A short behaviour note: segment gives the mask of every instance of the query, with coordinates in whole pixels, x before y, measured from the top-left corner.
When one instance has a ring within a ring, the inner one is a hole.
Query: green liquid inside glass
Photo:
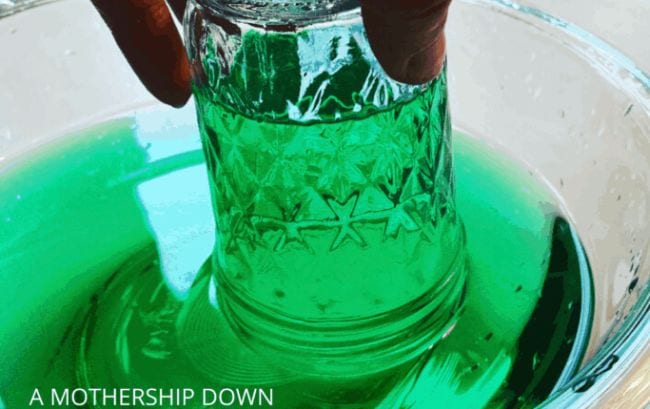
[[[430,407],[442,404],[454,408],[507,407],[536,404],[550,392],[574,342],[580,303],[579,267],[575,260],[581,249],[556,219],[562,215],[554,198],[523,168],[466,135],[455,134],[453,154],[456,183],[456,211],[465,224],[469,272],[465,306],[452,333],[415,362],[407,363],[379,374],[351,373],[349,379],[309,377],[283,370],[265,356],[245,346],[220,311],[210,264],[196,274],[212,247],[212,213],[203,161],[191,114],[165,110],[148,122],[140,113],[136,122],[120,121],[81,132],[1,174],[0,200],[4,203],[0,215],[0,271],[4,271],[2,292],[16,295],[10,307],[0,312],[0,342],[3,347],[3,369],[0,381],[0,395],[8,408],[26,406],[36,386],[46,395],[50,388],[96,387],[101,388],[139,387],[182,388],[273,388],[274,406],[284,408],[325,407]],[[198,398],[185,407],[202,407]],[[409,237],[405,229],[398,234]]]
[[[217,236],[214,258],[220,308],[226,309],[226,317],[251,347],[301,374],[347,377],[351,374],[378,372],[408,361],[436,343],[454,323],[462,302],[465,285],[464,233],[454,205],[449,126],[446,104],[446,84],[444,75],[413,100],[386,110],[335,121],[300,123],[245,117],[213,101],[211,90],[198,89],[199,120],[214,198]]]

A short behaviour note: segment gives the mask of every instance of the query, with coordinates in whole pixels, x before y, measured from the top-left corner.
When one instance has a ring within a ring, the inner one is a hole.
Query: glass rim
[[[253,27],[271,31],[298,31],[302,28],[335,21],[339,24],[343,24],[347,21],[361,19],[360,5],[358,0],[304,0],[300,1],[292,0],[189,0],[199,6],[208,9],[218,16],[230,19],[241,24],[247,24]]]

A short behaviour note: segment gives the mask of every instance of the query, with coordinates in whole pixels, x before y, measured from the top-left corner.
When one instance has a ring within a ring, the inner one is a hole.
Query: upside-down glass
[[[219,302],[232,326],[252,348],[301,373],[333,376],[380,371],[408,361],[434,344],[449,331],[462,304],[465,280],[464,231],[455,209],[445,71],[429,84],[411,87],[391,80],[380,68],[366,40],[357,1],[191,1],[185,20],[187,44],[193,72],[193,87],[212,188],[217,237],[212,266],[217,279]]]

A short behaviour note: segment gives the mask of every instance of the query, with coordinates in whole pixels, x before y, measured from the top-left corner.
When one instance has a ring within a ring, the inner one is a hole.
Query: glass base
[[[373,316],[354,319],[307,320],[296,317],[288,317],[263,306],[240,297],[238,293],[223,285],[211,290],[217,294],[219,315],[225,318],[236,333],[239,339],[260,355],[265,357],[276,366],[310,377],[330,377],[347,378],[382,372],[415,359],[448,335],[454,327],[461,312],[465,297],[467,270],[465,253],[462,249],[457,254],[446,275],[432,288],[426,291],[419,297],[397,309]]]

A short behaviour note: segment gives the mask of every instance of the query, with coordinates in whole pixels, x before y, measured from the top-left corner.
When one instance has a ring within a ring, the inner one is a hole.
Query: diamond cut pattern
[[[440,207],[453,208],[453,187],[451,183],[451,162],[448,142],[449,129],[437,114],[446,112],[446,108],[433,104],[433,98],[421,98],[400,108],[398,112],[379,113],[365,120],[307,126],[262,122],[217,110],[207,118],[203,118],[211,130],[203,135],[207,153],[220,151],[212,169],[218,222],[222,234],[228,235],[226,251],[236,250],[242,240],[252,248],[262,246],[281,253],[287,246],[298,246],[310,251],[317,251],[304,233],[311,230],[332,230],[332,238],[327,251],[335,251],[348,242],[360,246],[371,244],[357,226],[372,223],[383,225],[383,240],[396,239],[401,231],[410,232],[421,231],[424,240],[434,240],[438,218],[456,216],[452,213],[442,214]]]

